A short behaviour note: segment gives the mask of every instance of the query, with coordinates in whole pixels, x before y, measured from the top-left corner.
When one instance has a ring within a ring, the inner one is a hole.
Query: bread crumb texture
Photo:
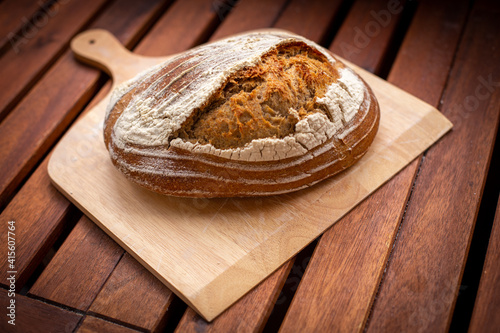
[[[302,45],[295,45],[286,47],[282,46],[266,54],[257,65],[242,69],[230,76],[223,88],[216,92],[210,99],[207,106],[195,110],[192,117],[184,124],[177,136],[192,143],[211,144],[216,148],[223,149],[242,147],[255,139],[270,138],[283,138],[294,133],[296,124],[310,114],[319,112],[328,117],[328,111],[325,105],[316,102],[317,96],[324,96],[328,86],[337,79],[333,65],[328,62],[325,57]]]
[[[167,146],[181,148],[195,153],[210,154],[234,160],[259,161],[278,160],[301,155],[335,136],[341,137],[360,108],[367,93],[365,85],[354,72],[338,62],[319,46],[303,38],[279,32],[266,34],[258,33],[240,36],[199,47],[184,56],[186,60],[178,63],[165,73],[164,66],[156,67],[152,72],[141,75],[117,89],[108,108],[108,114],[125,95],[129,101],[114,126],[113,137],[118,146],[129,144],[147,146]],[[134,87],[142,88],[134,92]],[[175,63],[175,57],[170,63]]]

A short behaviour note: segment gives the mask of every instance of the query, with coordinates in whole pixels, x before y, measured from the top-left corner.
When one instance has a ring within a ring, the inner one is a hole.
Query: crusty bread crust
[[[222,155],[193,151],[172,145],[155,145],[151,146],[128,142],[124,144],[116,139],[114,131],[116,123],[125,108],[134,100],[134,96],[148,88],[148,83],[166,73],[171,72],[173,77],[178,77],[175,69],[182,70],[181,64],[197,54],[187,53],[175,58],[148,79],[131,86],[111,107],[105,122],[104,133],[105,144],[110,153],[112,162],[127,178],[140,185],[159,193],[176,196],[199,197],[263,196],[291,192],[310,186],[351,166],[363,156],[374,139],[378,129],[380,115],[378,103],[371,89],[361,78],[357,77],[365,85],[363,100],[355,115],[345,124],[341,135],[334,135],[323,142],[311,148],[306,148],[303,153],[281,159],[255,161],[229,158]],[[346,66],[335,58],[335,68],[342,68]],[[170,85],[175,88],[176,82],[165,82],[164,85]]]

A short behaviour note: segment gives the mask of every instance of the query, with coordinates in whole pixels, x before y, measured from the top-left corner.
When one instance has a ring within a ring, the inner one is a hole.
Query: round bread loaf
[[[322,47],[302,37],[280,30],[270,30],[242,34],[197,47],[174,57],[121,85],[113,92],[106,116],[104,130],[105,143],[113,163],[128,179],[151,190],[168,195],[195,197],[261,196],[290,192],[312,185],[349,167],[364,155],[376,135],[380,115],[377,101],[370,87],[356,74]]]

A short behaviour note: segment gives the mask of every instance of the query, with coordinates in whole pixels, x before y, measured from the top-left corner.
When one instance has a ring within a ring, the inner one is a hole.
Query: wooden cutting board
[[[56,187],[107,233],[204,318],[210,321],[222,312],[323,232],[447,132],[453,126],[438,110],[370,73],[346,62],[369,83],[377,96],[381,111],[380,128],[375,140],[368,152],[356,165],[336,176],[307,189],[290,194],[262,198],[186,199],[158,195],[129,182],[112,166],[103,142],[102,131],[104,115],[109,96],[105,98],[74,125],[61,140],[52,155],[48,168],[49,174]],[[81,34],[72,41],[72,49],[78,57],[110,73],[116,85],[134,76],[139,72],[166,59],[144,57],[129,53],[108,31],[92,30]]]

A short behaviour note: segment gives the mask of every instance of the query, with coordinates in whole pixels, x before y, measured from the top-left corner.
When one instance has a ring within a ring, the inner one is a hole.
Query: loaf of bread
[[[372,142],[377,131],[380,117],[378,103],[370,87],[356,74],[322,47],[302,37],[280,30],[267,30],[238,35],[191,49],[141,74],[115,89],[107,110],[104,129],[104,139],[113,164],[130,180],[151,190],[168,195],[197,197],[263,196],[290,192],[310,186],[349,167],[363,156]]]

